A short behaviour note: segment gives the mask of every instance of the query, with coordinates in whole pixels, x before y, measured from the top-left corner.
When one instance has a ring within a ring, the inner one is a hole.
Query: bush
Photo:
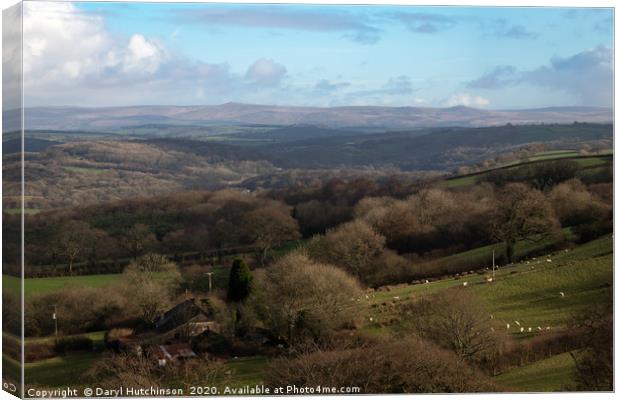
[[[331,387],[356,386],[360,388],[362,394],[411,393],[458,393],[498,391],[499,387],[492,383],[489,378],[459,359],[455,355],[421,339],[410,338],[395,342],[381,342],[375,345],[347,350],[319,351],[291,359],[281,359],[269,366],[265,383],[272,386],[292,385],[314,387],[318,385]]]
[[[55,328],[52,316],[53,309],[50,305],[56,305],[56,313],[59,331],[64,334],[74,334],[106,329],[108,319],[122,312],[121,299],[113,296],[102,289],[69,287],[57,292],[45,294],[33,297],[25,305],[25,336],[47,336],[52,334]]]
[[[453,288],[429,295],[416,302],[400,303],[397,312],[401,316],[402,322],[399,327],[408,335],[413,329],[420,336],[432,341],[441,347],[454,352],[458,357],[471,362],[477,362],[493,353],[501,344],[502,336],[496,333],[493,327],[492,320],[484,302],[468,290],[461,288]]]
[[[222,356],[230,354],[232,347],[231,343],[227,338],[220,334],[213,332],[205,332],[204,334],[194,338],[193,342],[193,346],[195,350],[201,353],[207,353],[219,356]]]
[[[36,342],[25,345],[25,362],[32,362],[46,359],[57,356],[57,354],[54,349],[54,344],[50,342]]]
[[[610,220],[597,222],[586,224],[580,225],[574,228],[574,232],[578,237],[578,243],[585,243],[596,239],[606,234],[613,232],[613,222],[610,218]]]
[[[302,253],[294,252],[288,254],[266,270],[265,276],[260,277],[261,298],[254,299],[252,303],[261,305],[262,309],[258,312],[275,335],[286,340],[291,344],[306,340],[319,341],[332,332],[354,324],[359,310],[359,299],[362,293],[358,281],[343,270],[334,266],[315,262]]]

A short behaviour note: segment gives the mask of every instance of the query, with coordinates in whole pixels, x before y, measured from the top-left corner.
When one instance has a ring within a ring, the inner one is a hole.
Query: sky
[[[154,3],[62,3],[24,2],[24,99],[26,106],[72,105],[91,106],[224,104],[228,102],[323,107],[351,105],[446,107],[461,105],[489,109],[515,109],[557,106],[613,106],[613,13],[612,9],[382,6],[262,5]]]

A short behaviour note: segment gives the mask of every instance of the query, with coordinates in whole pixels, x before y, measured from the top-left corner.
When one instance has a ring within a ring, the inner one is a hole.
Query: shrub
[[[496,391],[500,389],[488,378],[451,353],[423,340],[415,338],[408,338],[397,342],[380,342],[379,344],[353,349],[326,351],[321,350],[292,359],[281,359],[271,364],[267,371],[266,384],[274,386],[292,385],[314,387],[318,385],[331,387],[358,386],[363,394],[408,393],[459,393],[489,391]]]
[[[25,362],[32,362],[46,359],[57,356],[57,354],[54,349],[54,344],[50,342],[36,342],[34,343],[30,343],[25,346]]]
[[[299,251],[288,254],[266,270],[265,276],[261,278],[262,297],[253,302],[264,306],[260,313],[270,328],[277,336],[287,339],[289,343],[298,342],[307,339],[318,341],[335,330],[355,324],[361,291],[358,281],[343,270],[333,266],[315,262]]]
[[[402,317],[401,330],[407,333],[412,331],[446,349],[453,351],[457,356],[470,362],[476,362],[492,353],[501,343],[501,336],[495,332],[490,314],[482,300],[469,291],[461,288],[454,288],[426,296],[418,301],[406,303],[400,303],[398,313]]]

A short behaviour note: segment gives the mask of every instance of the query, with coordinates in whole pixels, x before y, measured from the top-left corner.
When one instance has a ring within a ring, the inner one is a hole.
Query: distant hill
[[[409,107],[352,106],[327,108],[256,105],[236,103],[227,103],[222,105],[202,106],[140,106],[93,108],[69,107],[38,107],[25,109],[26,129],[90,130],[105,131],[149,124],[203,126],[241,124],[254,124],[287,126],[294,125],[314,125],[332,129],[350,128],[355,129],[398,130],[435,127],[478,127],[503,125],[507,123],[522,124],[588,122],[607,123],[613,122],[613,111],[609,108],[579,107],[555,107],[539,109],[513,110],[484,110],[460,106],[447,108]],[[19,117],[19,113],[13,109],[4,113],[3,117],[6,124]]]

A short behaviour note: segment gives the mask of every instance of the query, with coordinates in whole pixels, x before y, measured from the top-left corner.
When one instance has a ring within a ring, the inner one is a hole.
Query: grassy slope
[[[268,358],[261,356],[256,356],[252,357],[241,357],[229,360],[225,363],[226,370],[231,372],[230,378],[232,382],[234,382],[235,386],[251,385],[259,385],[263,382],[264,376],[265,368],[269,360]]]
[[[24,283],[25,293],[26,297],[37,294],[47,293],[60,290],[69,285],[73,285],[79,287],[102,287],[112,282],[119,280],[121,276],[120,274],[102,274],[100,275],[88,275],[68,277],[54,277],[26,279]],[[19,293],[19,278],[11,276],[3,275],[3,288]]]
[[[588,305],[612,300],[613,258],[610,254],[594,258],[562,262],[558,260],[551,263],[536,264],[535,269],[517,275],[505,275],[492,284],[474,286],[472,289],[487,300],[490,309],[498,323],[512,323],[512,329],[516,332],[515,320],[520,322],[522,326],[535,328],[549,326],[555,328],[568,325],[575,314]],[[564,293],[565,297],[561,296],[560,292]]]
[[[526,366],[514,369],[496,377],[498,383],[515,390],[519,391],[538,392],[564,391],[571,388],[571,383],[574,379],[575,369],[575,365],[573,360],[569,353],[563,353]]]
[[[551,151],[537,154],[524,160],[512,162],[492,168],[491,169],[460,177],[450,178],[442,182],[441,185],[448,188],[453,188],[470,186],[479,182],[481,178],[488,173],[495,170],[510,167],[517,167],[525,163],[564,159],[571,159],[577,162],[583,168],[591,168],[603,166],[610,163],[609,155],[613,153],[609,152],[601,152],[600,154],[589,156],[579,156],[578,152],[570,151],[563,151],[555,152]]]
[[[613,240],[610,234],[569,251],[561,251],[551,255],[551,263],[546,262],[546,256],[497,269],[496,280],[493,284],[485,283],[486,276],[490,276],[490,270],[484,275],[473,274],[464,276],[460,279],[449,278],[424,284],[410,285],[393,289],[389,291],[374,291],[370,303],[381,303],[392,300],[396,297],[401,301],[451,287],[462,286],[464,282],[468,282],[468,288],[475,291],[487,301],[498,322],[504,324],[516,320],[535,326],[560,326],[565,325],[573,312],[577,311],[581,306],[604,300],[611,294],[611,288],[602,286],[613,282],[612,257]],[[372,310],[375,321],[391,317],[387,315],[383,316]],[[565,292],[565,297],[561,298],[559,291]]]
[[[83,352],[79,353],[71,354],[63,357],[56,357],[36,362],[25,364],[25,379],[28,385],[38,385],[50,387],[75,386],[80,384],[80,376],[92,366],[97,361],[101,358],[101,353],[97,352]]]

